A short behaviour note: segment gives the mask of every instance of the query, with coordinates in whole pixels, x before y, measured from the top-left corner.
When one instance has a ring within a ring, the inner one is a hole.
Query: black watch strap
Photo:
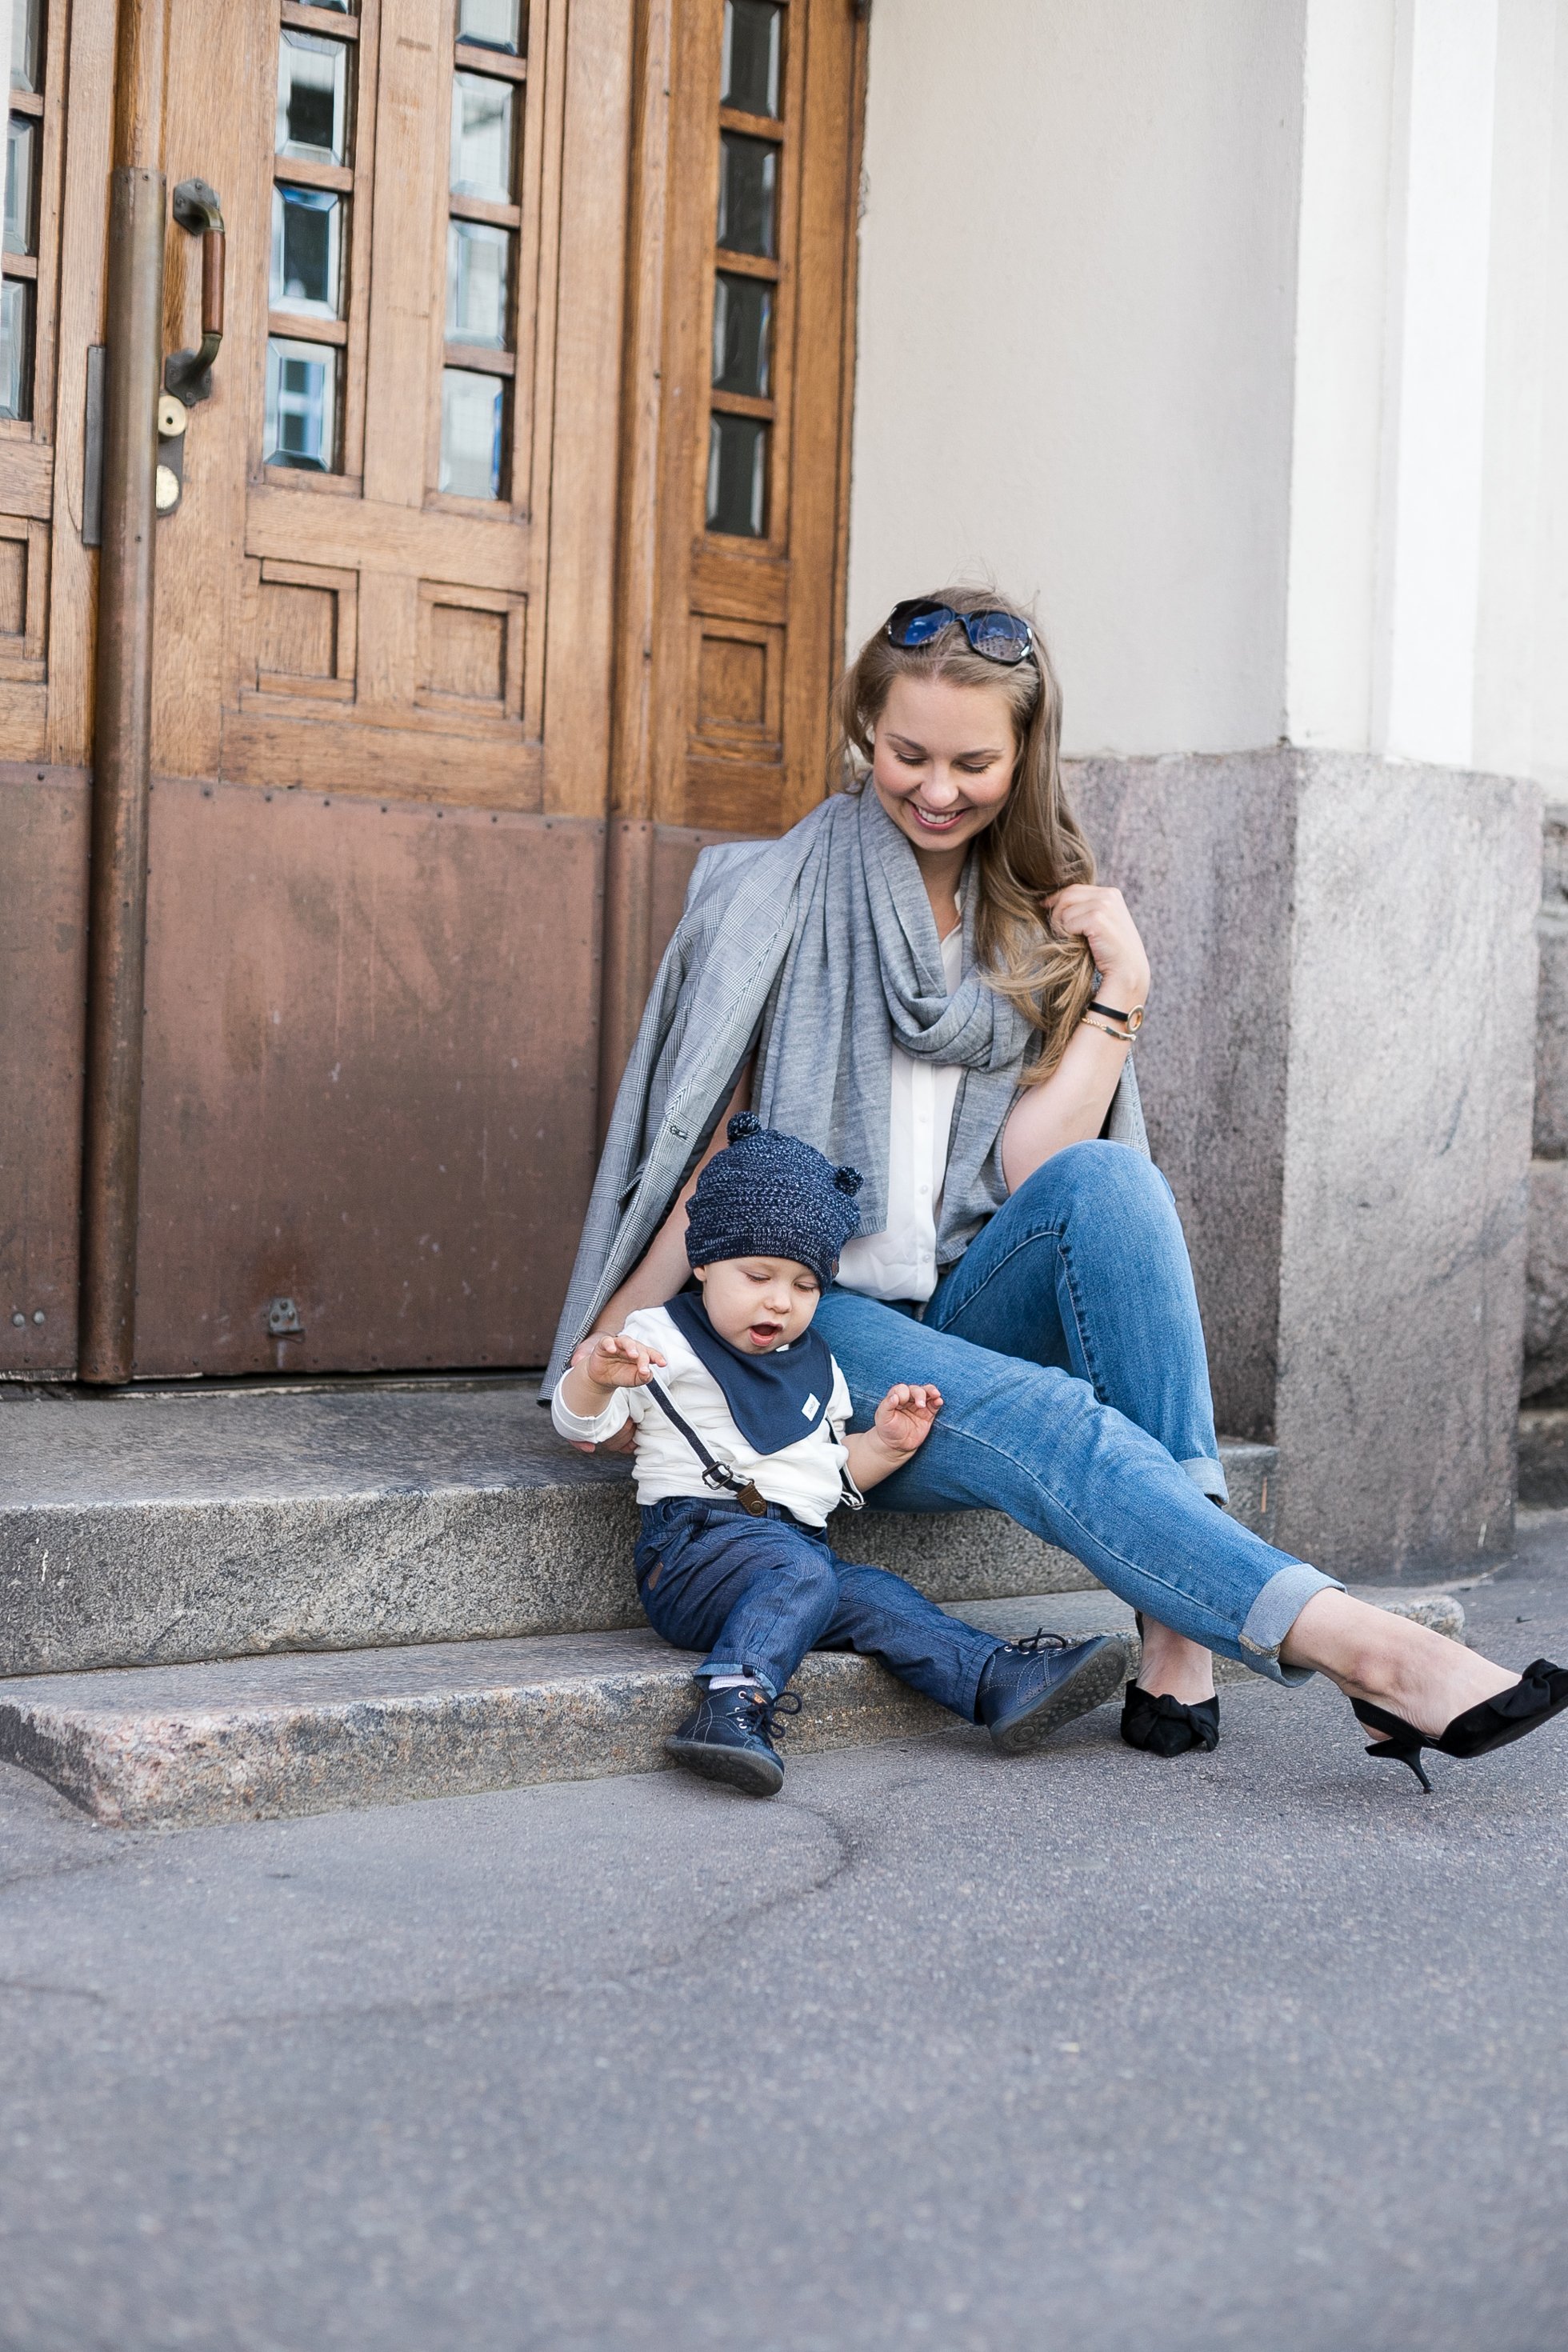
[[[1143,1008],[1139,1007],[1131,1012],[1124,1012],[1092,999],[1087,1008],[1089,1012],[1098,1013],[1123,1024],[1133,1033],[1142,1024]]]

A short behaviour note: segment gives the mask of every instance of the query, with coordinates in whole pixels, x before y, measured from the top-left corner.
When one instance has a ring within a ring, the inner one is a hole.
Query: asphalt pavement
[[[1002,1762],[971,1732],[799,1760],[780,1800],[761,1805],[669,1773],[184,1833],[99,1831],[25,1774],[0,1769],[0,2343],[19,2352],[839,2352],[914,2345],[1089,2351],[1544,2352],[1563,2339],[1568,2253],[1568,1722],[1470,1767],[1435,1759],[1436,1795],[1363,1757],[1345,1704],[1324,1684],[1293,1695],[1253,1681],[1224,1691],[1219,1752],[1165,1764],[1124,1749],[1106,1707],[1029,1761]],[[1463,1595],[1476,1639],[1508,1664],[1568,1654],[1568,1514],[1532,1514],[1513,1562]]]

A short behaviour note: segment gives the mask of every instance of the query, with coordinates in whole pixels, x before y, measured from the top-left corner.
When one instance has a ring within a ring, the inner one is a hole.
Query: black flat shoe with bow
[[[1121,1722],[1121,1738],[1134,1748],[1169,1760],[1197,1747],[1211,1753],[1219,1744],[1218,1696],[1196,1703],[1184,1703],[1168,1695],[1152,1695],[1134,1681],[1126,1689]],[[1134,1615],[1141,1641],[1144,1628],[1141,1613]]]
[[[1169,1760],[1196,1747],[1211,1753],[1218,1745],[1219,1735],[1217,1696],[1196,1703],[1182,1703],[1168,1695],[1151,1694],[1134,1682],[1126,1690],[1121,1722],[1121,1735],[1126,1744]]]
[[[1353,1713],[1363,1727],[1387,1735],[1367,1748],[1368,1757],[1404,1762],[1429,1794],[1432,1785],[1420,1759],[1420,1750],[1427,1748],[1467,1761],[1512,1742],[1539,1728],[1568,1706],[1568,1670],[1540,1658],[1526,1668],[1516,1685],[1456,1716],[1441,1734],[1433,1737],[1367,1701],[1352,1700]]]

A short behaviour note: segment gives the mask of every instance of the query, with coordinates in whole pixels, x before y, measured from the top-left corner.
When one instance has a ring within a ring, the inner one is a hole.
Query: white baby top
[[[937,1284],[936,1226],[961,1067],[911,1056],[895,1045],[892,1050],[887,1222],[883,1231],[852,1239],[842,1251],[837,1279],[844,1286],[883,1300],[927,1301]],[[943,968],[950,995],[962,980],[963,922],[941,942]]]
[[[841,1439],[853,1411],[845,1377],[834,1360],[830,1392],[800,1440],[773,1455],[760,1455],[751,1448],[733,1421],[721,1388],[663,1307],[637,1310],[625,1320],[625,1332],[664,1354],[668,1368],[654,1376],[715,1458],[742,1479],[751,1478],[766,1500],[785,1506],[803,1521],[819,1528],[846,1495],[842,1479],[848,1459]],[[570,1412],[558,1383],[551,1404],[555,1430],[569,1439],[604,1443],[632,1419],[637,1427],[636,1472],[637,1501],[643,1506],[678,1496],[723,1500],[703,1483],[702,1466],[689,1444],[658,1407],[647,1388],[617,1388],[599,1414],[589,1418]]]

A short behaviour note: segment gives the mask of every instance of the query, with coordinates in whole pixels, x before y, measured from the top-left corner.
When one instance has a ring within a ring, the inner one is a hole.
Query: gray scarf
[[[601,1307],[642,1257],[704,1147],[753,1045],[758,1053],[752,1103],[763,1120],[861,1170],[862,1233],[885,1226],[892,1048],[963,1069],[952,1117],[937,1237],[938,1265],[952,1265],[1008,1194],[1000,1160],[1001,1134],[1025,1068],[1040,1048],[1037,1031],[974,968],[974,891],[965,894],[963,980],[949,996],[936,927],[913,848],[869,789],[826,799],[778,841],[716,845],[698,860],[681,921],[664,956],[616,1100],[545,1383],[546,1395]],[[1126,1067],[1105,1132],[1147,1150],[1131,1065]]]

